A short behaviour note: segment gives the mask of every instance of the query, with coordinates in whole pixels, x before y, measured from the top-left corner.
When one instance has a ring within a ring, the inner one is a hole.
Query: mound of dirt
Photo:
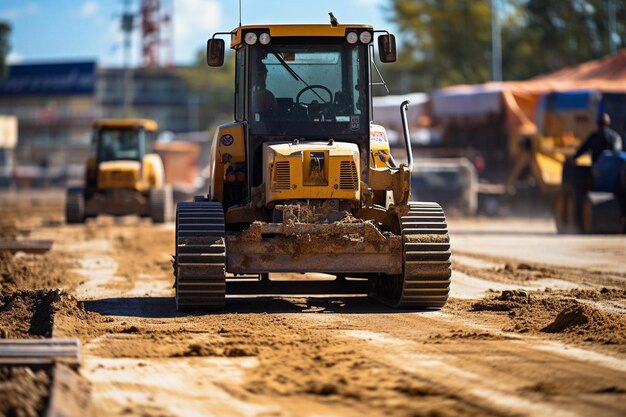
[[[44,222],[60,222],[64,220],[64,192],[60,190],[56,191],[45,191],[39,190],[31,195],[28,193],[22,193],[18,196],[4,195],[0,198],[3,202],[0,205],[0,218],[8,222],[12,222],[20,230],[28,229],[39,226]]]
[[[67,255],[55,252],[42,255],[27,255],[19,254],[14,256],[5,251],[0,251],[0,293],[6,294],[17,289],[24,290],[47,289],[59,287],[70,289],[75,286],[79,278],[70,271],[75,265],[74,261]]]
[[[579,335],[584,337],[587,342],[596,341],[605,344],[617,344],[622,345],[626,344],[626,321],[622,315],[603,311],[586,304],[577,304],[567,307],[560,311],[555,320],[541,330],[548,333],[566,333]]]
[[[530,293],[524,290],[505,290],[499,295],[481,300],[473,304],[472,307],[475,311],[509,311],[531,303],[531,298]]]
[[[51,337],[56,316],[60,314],[73,317],[86,319],[86,313],[81,303],[61,290],[20,290],[0,295],[0,338],[28,338]]]
[[[188,347],[182,354],[174,354],[173,357],[205,356],[232,357],[256,356],[259,352],[258,348],[251,346],[223,346],[207,344],[192,343]]]
[[[550,333],[559,333],[577,326],[587,325],[591,322],[599,323],[603,323],[607,315],[602,313],[598,310],[586,305],[577,304],[577,305],[568,306],[560,312],[554,321],[541,330]]]
[[[0,239],[15,239],[18,235],[18,229],[13,221],[6,219],[2,219],[0,222]]]
[[[27,367],[0,367],[0,416],[38,417],[43,414],[49,392],[50,378],[46,371],[42,370],[34,371]]]
[[[577,299],[588,300],[600,301],[617,300],[622,300],[626,299],[626,289],[619,289],[603,288],[601,289],[573,289],[568,291],[567,294],[572,297]]]
[[[520,333],[530,332],[550,333],[570,341],[618,345],[626,345],[626,320],[622,314],[612,311],[610,302],[621,301],[625,299],[624,290],[603,288],[599,290],[593,289],[560,291],[552,290],[529,292],[517,290],[513,291],[503,291],[472,304],[471,310],[483,312],[507,312],[506,318],[499,320],[503,323],[503,330]]]

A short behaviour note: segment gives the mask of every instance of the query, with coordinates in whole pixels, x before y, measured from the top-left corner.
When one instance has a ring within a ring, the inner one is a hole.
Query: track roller
[[[403,275],[388,276],[376,278],[372,284],[373,295],[394,308],[440,308],[444,306],[448,297],[451,273],[451,253],[446,220],[442,209],[437,203],[423,202],[411,202],[409,213],[401,217],[400,222],[403,244]]]
[[[221,203],[211,202],[183,202],[178,204],[176,215],[176,252],[174,266],[176,281],[176,294],[175,298],[177,310],[196,309],[218,309],[223,307],[225,303],[225,267],[226,257],[224,215]]]

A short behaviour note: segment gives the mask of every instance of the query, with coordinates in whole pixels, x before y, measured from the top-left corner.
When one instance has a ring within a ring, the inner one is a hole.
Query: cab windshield
[[[345,41],[325,40],[320,43],[319,37],[314,45],[288,42],[250,48],[249,61],[249,98],[248,119],[251,131],[255,134],[278,136],[325,137],[340,135],[361,134],[368,131],[368,110],[367,47],[362,45],[349,45]]]
[[[105,129],[100,130],[98,134],[98,158],[99,162],[121,160],[141,160],[143,156],[144,150],[145,134],[144,130],[131,128],[127,129]]]

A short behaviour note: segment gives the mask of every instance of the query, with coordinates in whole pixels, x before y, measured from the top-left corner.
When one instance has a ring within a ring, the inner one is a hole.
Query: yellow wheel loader
[[[385,128],[372,122],[371,94],[374,51],[373,41],[376,34],[380,59],[383,63],[396,61],[395,37],[385,31],[376,31],[368,25],[267,25],[241,26],[227,33],[235,53],[236,69],[234,122],[220,126],[215,133],[210,159],[211,182],[207,194],[177,205],[174,273],[177,309],[212,309],[224,307],[226,294],[367,294],[395,308],[442,308],[448,297],[451,272],[449,237],[444,212],[436,202],[410,202],[412,156],[406,115],[407,101],[399,107],[398,117],[402,117],[408,164],[396,164],[392,156]],[[223,65],[225,42],[215,35],[207,43],[208,66]],[[325,280],[313,279],[300,273],[323,273]],[[271,273],[291,273],[292,280],[272,277]]]
[[[93,126],[93,136],[96,148],[96,155],[87,160],[85,170],[85,185],[81,187],[71,187],[67,190],[66,201],[66,223],[83,223],[87,217],[95,217],[100,214],[106,214],[118,216],[134,214],[144,217],[151,217],[154,223],[162,223],[170,217],[173,209],[172,188],[164,182],[164,173],[163,164],[158,154],[150,153],[149,148],[157,129],[156,121],[143,119],[103,119],[95,122]]]

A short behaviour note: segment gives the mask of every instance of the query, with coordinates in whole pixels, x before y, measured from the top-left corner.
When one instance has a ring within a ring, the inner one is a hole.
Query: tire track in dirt
[[[102,227],[97,224],[74,228],[57,228],[62,240],[87,242],[102,239],[112,242],[107,252],[93,247],[89,257],[107,256],[116,262],[116,271],[103,280],[86,303],[87,315],[56,324],[67,336],[78,335],[85,345],[85,374],[94,384],[94,409],[97,415],[187,415],[194,414],[279,416],[296,415],[360,415],[421,416],[544,415],[551,412],[563,415],[623,415],[625,401],[624,372],[614,356],[596,354],[597,345],[590,344],[588,350],[561,343],[556,335],[507,332],[502,330],[508,312],[469,312],[472,301],[452,300],[442,313],[396,312],[361,298],[335,297],[313,298],[231,298],[225,312],[180,314],[174,310],[171,294],[171,273],[163,264],[170,258],[172,233],[142,225],[117,225]],[[155,285],[137,291],[149,281]]]
[[[487,254],[465,251],[455,251],[455,255],[460,255],[458,259],[453,258],[453,270],[462,273],[494,282],[522,284],[546,279],[567,281],[585,286],[598,288],[606,287],[626,288],[626,273],[615,271],[589,270],[589,269],[522,261],[507,257],[501,257]],[[479,266],[465,258],[472,258],[481,261],[487,265]]]
[[[443,316],[439,313],[435,317],[417,314],[403,316],[400,321],[394,316],[377,316],[375,320],[369,320],[367,330],[347,331],[347,335],[368,341],[373,347],[368,351],[374,356],[411,371],[420,377],[444,386],[447,392],[456,392],[459,397],[489,404],[497,410],[524,415],[622,415],[626,408],[621,402],[626,398],[621,368],[626,365],[626,361],[604,356],[613,366],[598,366],[602,362],[577,359],[563,355],[556,344],[546,344],[534,338],[510,338],[500,332],[483,327],[477,330],[469,326],[460,325],[453,316],[442,321]]]

